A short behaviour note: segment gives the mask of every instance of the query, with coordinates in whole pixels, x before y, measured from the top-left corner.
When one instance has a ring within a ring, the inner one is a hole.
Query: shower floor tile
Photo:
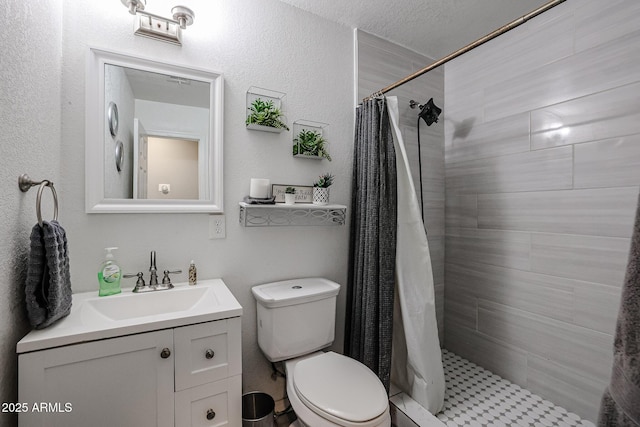
[[[446,383],[445,401],[443,411],[436,416],[448,427],[465,426],[478,427],[482,426],[505,427],[595,427],[591,421],[581,420],[579,416],[564,409],[484,369],[453,353],[443,349],[443,361]]]

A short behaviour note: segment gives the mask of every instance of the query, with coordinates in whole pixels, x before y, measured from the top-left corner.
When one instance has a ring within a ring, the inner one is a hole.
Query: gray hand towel
[[[25,291],[25,298],[28,316],[32,326],[37,329],[43,329],[70,313],[72,299],[69,267],[68,248],[65,230],[56,220],[49,222],[43,220],[43,227],[37,224],[33,227],[30,238],[30,250]]]
[[[640,199],[635,221],[624,285],[622,291],[621,302],[617,320],[614,344],[614,359],[610,383],[602,398],[598,422],[599,427],[609,426],[624,427],[640,427]]]

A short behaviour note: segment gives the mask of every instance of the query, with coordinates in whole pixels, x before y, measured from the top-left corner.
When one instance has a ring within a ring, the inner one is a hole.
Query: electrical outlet
[[[221,214],[215,215],[210,215],[209,228],[209,239],[221,239],[226,238],[226,224],[225,215]]]

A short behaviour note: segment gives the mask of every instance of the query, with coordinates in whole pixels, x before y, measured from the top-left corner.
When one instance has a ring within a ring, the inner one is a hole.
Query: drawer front
[[[175,394],[175,425],[182,427],[219,427],[223,426],[238,427],[242,424],[241,374],[229,378],[185,390],[180,391]]]
[[[241,374],[241,352],[240,317],[182,327],[174,329],[175,361],[175,390],[179,391],[236,375]]]

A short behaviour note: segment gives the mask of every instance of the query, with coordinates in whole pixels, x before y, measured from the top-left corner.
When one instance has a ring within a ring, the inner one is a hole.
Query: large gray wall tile
[[[606,334],[516,309],[482,300],[479,300],[478,319],[478,331],[502,341],[507,342],[530,353],[564,364],[570,365],[578,372],[589,374],[602,381],[606,381],[609,377],[613,357],[611,349],[613,344],[613,336]]]
[[[574,317],[573,306],[575,281],[567,279],[518,270],[477,263],[468,262],[465,266],[447,263],[445,272],[447,279],[447,298],[463,295],[494,302],[544,316],[572,323]]]
[[[530,269],[530,255],[531,237],[529,233],[494,230],[466,229],[448,229],[445,244],[445,262],[464,265],[470,262],[480,263],[525,270]]]
[[[574,159],[574,188],[582,188],[612,187],[623,186],[637,186],[640,182],[640,133],[634,135],[575,145]],[[638,117],[638,123],[640,123],[640,117]]]
[[[572,147],[561,147],[550,149],[454,163],[447,162],[445,183],[447,193],[474,193],[507,192],[565,189],[572,188],[572,174],[573,162]]]
[[[531,112],[531,143],[532,149],[539,149],[604,139],[613,137],[640,133],[640,82],[627,85],[558,104],[543,107]]]
[[[591,402],[598,402],[608,382],[594,377],[584,372],[577,373],[570,365],[557,363],[544,358],[529,354],[527,362],[527,388],[533,392],[547,397],[553,402],[572,412],[582,414],[588,419],[596,419],[599,407]]]
[[[452,135],[452,142],[447,148],[445,156],[448,162],[456,162],[503,155],[529,151],[530,147],[529,134],[530,119],[529,112],[484,124],[480,123],[472,125],[469,129],[462,129]]]
[[[446,325],[458,327],[461,326],[475,331],[477,328],[477,298],[466,293],[461,292],[459,288],[452,286],[449,280],[445,289],[444,305],[445,309],[444,317]]]
[[[526,386],[527,364],[527,353],[507,343],[475,331],[459,326],[446,323],[445,348],[511,381],[524,387]]]
[[[531,269],[536,272],[616,286],[620,286],[624,278],[630,241],[628,238],[617,238],[551,234],[537,233],[532,235],[531,254]]]
[[[583,3],[576,10],[575,47],[577,51],[585,50],[616,39],[625,35],[638,29],[638,23],[640,19],[640,3],[636,0],[608,0],[604,9],[601,0],[591,0]]]
[[[445,127],[447,129],[445,141],[445,147],[448,147],[452,142],[454,137],[462,136],[469,132],[472,126],[484,122],[484,90],[480,88],[476,88],[472,90],[457,92],[447,92],[446,103],[446,108],[443,113],[444,117]],[[449,64],[445,64],[445,70],[450,69]],[[447,80],[447,72],[445,71],[445,82]],[[450,85],[445,83],[448,88]]]
[[[427,237],[433,269],[434,282],[436,285],[445,283],[444,269],[445,255],[445,237],[428,234]]]
[[[587,282],[579,282],[574,289],[574,323],[591,329],[609,334],[614,334],[620,303],[622,282],[617,286],[610,286]]]
[[[482,228],[527,231],[618,237],[630,237],[634,220],[638,191],[637,187],[612,188],[515,193],[478,194],[478,227]]]
[[[469,195],[464,194],[462,195],[452,194],[450,193],[446,195],[445,204],[445,223],[446,227],[456,227],[477,228],[478,223],[477,210],[477,195],[473,194]]]
[[[530,71],[515,76],[485,88],[485,120],[489,121],[587,95],[635,82],[640,74],[640,45],[637,41],[640,36],[640,30],[636,30],[614,40]]]
[[[557,14],[552,18],[529,23],[513,30],[508,37],[499,37],[493,40],[491,45],[482,46],[461,57],[456,59],[456,67],[446,72],[447,91],[465,92],[479,85],[485,87],[494,85],[514,76],[525,73],[573,54],[573,45],[572,34],[574,22],[573,12],[568,11],[563,14]]]

